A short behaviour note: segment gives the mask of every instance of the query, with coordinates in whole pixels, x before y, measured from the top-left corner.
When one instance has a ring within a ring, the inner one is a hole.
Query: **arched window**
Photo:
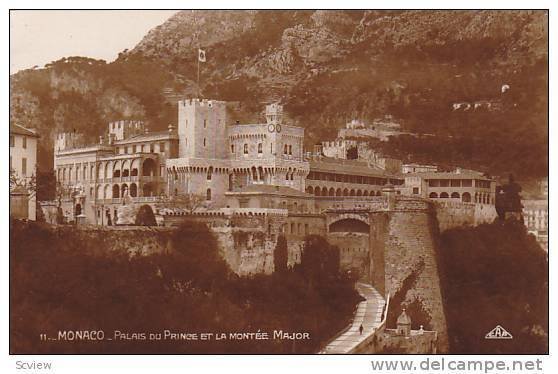
[[[284,154],[287,155],[288,153],[288,146],[286,143],[284,146]]]
[[[203,141],[203,146],[206,147],[206,138],[204,138]]]
[[[440,198],[449,198],[449,196],[447,192],[443,192],[440,194]]]
[[[209,187],[206,191],[206,200],[209,201],[210,201],[212,197],[211,196],[211,190]]]
[[[243,148],[244,154],[248,154],[248,145],[246,142],[244,145],[244,150]]]
[[[231,152],[233,155],[235,151],[234,147],[234,144],[231,144]]]
[[[460,194],[458,192],[454,192],[451,194],[451,198],[455,198],[459,199],[460,198]]]
[[[157,172],[157,168],[156,164],[154,160],[150,158],[148,158],[144,160],[142,168],[142,175],[145,176],[156,176]]]
[[[207,180],[211,180],[212,178],[213,169],[211,166],[208,168],[207,175]]]
[[[112,188],[112,198],[119,198],[120,196],[120,189],[118,185],[116,183]]]
[[[288,147],[288,151],[289,155],[292,155],[292,145],[289,145]]]
[[[133,197],[137,197],[137,185],[134,183],[133,182],[130,186],[130,196]]]
[[[429,198],[438,198],[438,194],[436,192],[432,192],[429,194]]]
[[[258,145],[258,154],[262,154],[263,152],[263,145],[264,144],[260,143]]]
[[[471,194],[468,192],[466,192],[462,194],[462,201],[465,202],[471,202]]]
[[[121,196],[124,197],[129,193],[127,184],[123,184],[121,187]]]

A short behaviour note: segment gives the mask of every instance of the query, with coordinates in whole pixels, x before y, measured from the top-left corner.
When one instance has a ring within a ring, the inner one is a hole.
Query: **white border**
[[[286,372],[349,373],[362,373],[371,372],[369,361],[379,358],[378,356],[138,356],[8,356],[8,218],[8,184],[4,183],[1,191],[3,212],[1,224],[2,250],[2,276],[0,288],[3,306],[0,310],[2,333],[0,347],[2,354],[1,368],[3,373],[30,372],[16,369],[15,362],[19,360],[53,362],[54,368],[53,373],[97,373],[101,371],[109,373],[151,373],[155,372],[182,373],[214,372],[252,374],[282,374]],[[5,128],[0,135],[0,144],[8,145],[7,130],[9,99],[9,63],[8,59],[9,43],[8,30],[9,8],[25,9],[40,8],[96,8],[125,8],[129,9],[144,8],[172,9],[191,8],[220,8],[224,9],[243,8],[307,8],[311,9],[352,8],[376,8],[381,9],[404,8],[452,8],[475,9],[484,8],[507,9],[523,8],[530,9],[550,9],[550,42],[556,46],[556,28],[558,8],[550,1],[470,1],[466,2],[430,1],[415,2],[392,0],[379,3],[359,0],[326,3],[322,1],[284,0],[280,2],[234,1],[205,1],[201,2],[168,0],[160,0],[154,3],[144,0],[131,2],[108,0],[78,2],[69,0],[57,1],[10,1],[1,2],[3,7],[2,48],[5,56],[2,60],[2,116]],[[553,176],[558,169],[555,162],[557,153],[551,146],[550,199],[550,233],[551,243],[557,228],[553,220],[558,193]],[[557,107],[554,92],[557,83],[554,72],[558,71],[556,54],[550,43],[550,123],[556,123]],[[553,286],[551,290],[550,327],[550,346],[556,354],[555,332],[557,331],[556,294]],[[543,356],[545,372],[558,372],[558,358]],[[553,256],[554,245],[550,244],[549,251],[551,260],[550,285],[556,284],[555,262]],[[462,356],[463,359],[512,359],[514,356]],[[8,175],[7,151],[3,154],[0,168],[4,175]],[[392,359],[411,359],[418,362],[426,356],[388,356]],[[558,134],[550,128],[550,144],[558,144]],[[521,356],[517,359],[536,358],[536,356]],[[461,356],[451,356],[453,360]]]

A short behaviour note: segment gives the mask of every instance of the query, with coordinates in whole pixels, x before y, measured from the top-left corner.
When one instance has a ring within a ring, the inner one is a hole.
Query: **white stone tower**
[[[227,124],[226,103],[227,102],[203,99],[191,99],[189,100],[183,100],[178,102],[178,124],[179,146],[179,158],[188,158],[223,159],[227,157],[228,143],[226,129]]]
[[[268,124],[281,124],[283,119],[283,106],[279,104],[275,103],[271,103],[273,104],[266,105],[266,119]]]

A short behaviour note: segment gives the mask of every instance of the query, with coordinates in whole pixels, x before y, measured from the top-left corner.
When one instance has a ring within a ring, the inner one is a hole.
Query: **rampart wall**
[[[453,228],[461,226],[473,226],[485,223],[490,223],[496,218],[497,214],[494,205],[490,204],[467,203],[447,201],[448,202],[435,202],[435,209],[440,231],[444,231]]]
[[[436,242],[434,235],[438,231],[435,225],[434,213],[430,204],[424,200],[414,199],[396,199],[394,209],[388,212],[381,212],[371,215],[371,280],[374,286],[385,296],[390,295],[393,300],[400,300],[402,305],[392,305],[393,312],[397,313],[403,307],[414,302],[420,303],[430,319],[430,329],[438,332],[439,351],[444,352],[448,349],[447,330],[440,285],[435,249]]]

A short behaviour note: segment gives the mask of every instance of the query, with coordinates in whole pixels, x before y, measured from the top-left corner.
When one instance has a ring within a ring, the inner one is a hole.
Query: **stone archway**
[[[148,158],[143,161],[142,168],[142,176],[157,176],[157,170],[156,163],[153,159],[149,158]]]
[[[340,268],[345,271],[351,272],[353,275],[362,280],[369,281],[371,261],[370,256],[370,226],[368,222],[368,218],[357,214],[347,214],[342,214],[329,221],[327,238],[329,242],[339,248]]]
[[[343,219],[337,220],[329,224],[328,231],[329,233],[338,232],[355,232],[364,233],[368,234],[370,230],[369,224],[360,219],[350,218],[345,218]]]

